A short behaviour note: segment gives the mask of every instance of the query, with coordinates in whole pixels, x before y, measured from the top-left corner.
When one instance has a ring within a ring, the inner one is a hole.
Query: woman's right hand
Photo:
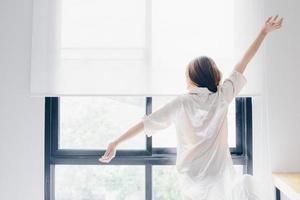
[[[271,16],[267,19],[263,27],[263,32],[266,33],[266,34],[282,27],[283,18],[278,18],[278,15],[274,16],[276,17]]]
[[[99,158],[99,161],[104,163],[108,163],[114,158],[116,154],[116,150],[117,144],[116,142],[110,142],[108,145],[107,149],[104,155]]]

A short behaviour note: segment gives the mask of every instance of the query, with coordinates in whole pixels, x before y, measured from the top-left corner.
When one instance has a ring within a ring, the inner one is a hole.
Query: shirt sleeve
[[[220,90],[226,101],[229,103],[233,100],[234,97],[236,97],[245,85],[247,82],[247,80],[243,74],[235,70],[233,70],[233,71],[228,78],[226,78],[220,88]]]
[[[143,116],[142,120],[144,127],[144,131],[147,136],[151,138],[152,134],[162,129],[168,128],[172,123],[175,118],[178,109],[180,105],[180,102],[179,97],[176,97],[171,100],[167,103],[154,112],[148,115]]]

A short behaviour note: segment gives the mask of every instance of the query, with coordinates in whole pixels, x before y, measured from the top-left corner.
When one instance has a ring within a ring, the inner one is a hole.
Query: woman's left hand
[[[273,31],[281,28],[282,27],[283,19],[284,18],[279,18],[277,14],[275,17],[270,16],[266,21],[263,27],[264,34],[265,33],[269,33]]]
[[[99,158],[99,161],[104,163],[108,163],[114,158],[116,154],[116,150],[117,144],[114,142],[110,142],[112,143],[109,143],[106,151],[104,155]]]

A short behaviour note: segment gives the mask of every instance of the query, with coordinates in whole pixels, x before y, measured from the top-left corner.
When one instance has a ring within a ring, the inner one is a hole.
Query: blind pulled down
[[[199,55],[207,55],[213,57],[225,77],[230,72],[235,61],[237,45],[236,37],[235,0],[224,1],[220,0],[120,0],[34,0],[33,9],[31,78],[31,95],[53,96],[68,95],[159,95],[178,94],[185,91],[185,69],[188,62]]]

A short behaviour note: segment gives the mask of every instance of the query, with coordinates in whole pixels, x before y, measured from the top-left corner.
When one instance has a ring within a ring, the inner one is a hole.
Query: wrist
[[[260,34],[266,36],[268,33],[268,31],[264,28],[262,28],[260,32]]]
[[[114,139],[111,143],[115,146],[118,146],[120,142],[117,138],[115,141]]]

